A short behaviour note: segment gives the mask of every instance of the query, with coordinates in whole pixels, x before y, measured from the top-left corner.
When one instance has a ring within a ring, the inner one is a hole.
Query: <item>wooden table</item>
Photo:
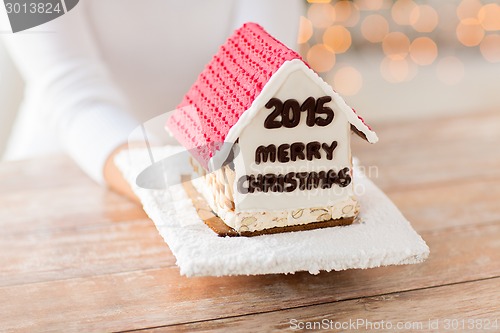
[[[210,329],[244,329],[250,331],[264,331],[294,327],[315,321],[332,320],[331,324],[346,322],[370,323],[390,331],[383,323],[415,325],[411,331],[418,331],[419,324],[428,330],[429,322],[443,332],[446,324],[464,324],[466,329],[453,331],[481,331],[469,329],[470,319],[498,320],[498,327],[489,331],[500,331],[500,111],[375,126],[381,141],[373,146],[354,138],[354,152],[366,166],[378,166],[379,174],[374,180],[394,201],[430,246],[431,255],[424,264],[326,273],[313,276],[308,274],[225,277],[188,278],[180,276],[172,254],[140,207],[94,184],[67,157],[57,156],[0,165],[0,331],[119,331],[134,330],[157,331],[192,331]]]

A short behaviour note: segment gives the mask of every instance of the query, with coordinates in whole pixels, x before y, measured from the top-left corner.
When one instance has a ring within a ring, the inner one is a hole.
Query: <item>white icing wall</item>
[[[235,161],[236,182],[241,176],[253,174],[264,174],[268,173],[283,174],[293,171],[297,172],[312,171],[326,171],[332,169],[338,171],[348,166],[351,170],[350,147],[350,125],[344,113],[336,108],[334,101],[324,104],[334,110],[334,120],[328,125],[324,127],[316,125],[310,128],[306,124],[306,112],[302,112],[299,125],[293,128],[265,129],[264,124],[265,119],[273,110],[263,107],[272,96],[284,101],[290,99],[295,99],[302,103],[307,97],[312,96],[318,98],[326,95],[324,91],[300,68],[295,67],[291,72],[282,72],[275,75],[284,75],[289,77],[279,86],[268,84],[261,93],[264,98],[259,101],[258,111],[255,116],[242,131],[239,137],[239,146],[240,152]],[[278,192],[239,194],[235,184],[235,203],[237,211],[262,211],[285,210],[310,207],[319,207],[332,205],[352,194],[352,183],[344,189],[335,184],[330,189],[296,190],[292,192]],[[300,160],[286,163],[274,162],[268,162],[257,165],[255,161],[255,151],[261,145],[275,144],[277,148],[280,144],[299,142],[306,143],[316,141],[330,145],[335,140],[339,143],[334,151],[333,160],[327,160],[325,151],[321,150],[322,158],[309,161]],[[277,79],[273,83],[284,81]]]

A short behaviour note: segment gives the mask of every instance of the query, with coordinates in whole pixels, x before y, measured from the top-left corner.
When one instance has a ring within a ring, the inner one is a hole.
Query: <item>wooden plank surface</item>
[[[401,293],[395,293],[359,299],[328,303],[312,306],[246,316],[233,317],[225,319],[141,330],[141,332],[195,332],[211,330],[233,330],[237,326],[239,330],[267,332],[271,331],[296,330],[300,328],[315,327],[317,331],[356,332],[422,332],[479,332],[483,331],[498,332],[500,328],[500,308],[498,304],[498,295],[490,291],[500,289],[500,278],[489,279],[443,286],[439,288],[422,289]],[[404,310],[404,316],[400,315]]]
[[[94,184],[66,158],[61,156],[0,164],[0,304],[2,311],[0,331],[120,331],[154,328],[186,331],[236,327],[253,332],[256,326],[266,330],[286,328],[291,317],[303,320],[364,318],[372,320],[415,321],[456,317],[499,317],[500,291],[500,148],[500,113],[484,112],[460,117],[417,121],[376,127],[382,141],[375,146],[356,140],[353,149],[364,165],[378,167],[378,177],[373,178],[395,202],[431,247],[431,255],[427,262],[417,265],[324,273],[314,276],[308,274],[253,276],[214,278],[187,278],[179,276],[174,257],[140,207]]]
[[[3,310],[5,318],[2,325],[10,329],[29,329],[29,321],[25,320],[26,313],[44,313],[43,317],[35,318],[39,328],[66,329],[67,321],[58,319],[62,313],[71,312],[71,324],[86,331],[100,328],[107,331],[115,331],[141,328],[147,322],[147,327],[168,325],[262,312],[277,311],[288,308],[309,306],[317,304],[424,288],[436,287],[440,285],[500,277],[500,223],[494,223],[468,229],[445,230],[422,234],[432,250],[429,260],[422,265],[395,266],[373,269],[323,273],[313,277],[306,272],[289,275],[244,276],[220,278],[191,278],[181,277],[176,267],[153,269],[27,284],[0,288],[0,304],[16,298],[16,303],[8,304]]]
[[[427,186],[431,184],[451,182],[459,182],[483,179],[500,179],[500,129],[500,112],[496,110],[492,112],[482,112],[460,117],[423,120],[401,123],[393,123],[380,125],[375,128],[381,140],[376,145],[367,145],[364,141],[357,139],[352,140],[354,155],[360,158],[361,164],[367,167],[374,166],[378,168],[378,176],[374,181],[383,189],[415,187]]]

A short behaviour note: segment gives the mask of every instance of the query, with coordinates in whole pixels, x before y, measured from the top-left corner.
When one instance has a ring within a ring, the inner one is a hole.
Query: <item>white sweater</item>
[[[299,19],[303,9],[303,0],[196,0],[192,1],[170,0],[82,0],[73,10],[55,20],[21,33],[4,33],[10,29],[4,6],[0,6],[0,30],[7,47],[26,82],[25,98],[9,142],[5,159],[20,159],[65,149],[86,173],[101,183],[104,163],[111,152],[120,145],[127,142],[131,132],[143,122],[174,109],[199,73],[228,36],[247,20],[262,24],[264,28],[294,49]],[[160,133],[158,137],[168,140],[166,133]]]

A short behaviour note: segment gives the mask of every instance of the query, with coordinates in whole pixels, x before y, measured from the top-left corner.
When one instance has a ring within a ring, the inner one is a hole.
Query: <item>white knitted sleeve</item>
[[[106,65],[100,57],[99,52],[88,25],[84,5],[79,5],[66,14],[52,21],[24,32],[13,34],[2,33],[7,48],[25,80],[28,91],[37,95],[36,100],[40,103],[36,107],[37,112],[43,113],[38,118],[46,122],[48,131],[56,131],[60,141],[68,153],[86,173],[98,182],[103,183],[103,167],[108,156],[115,148],[128,141],[128,137],[132,130],[140,124],[129,113],[127,102],[118,90],[107,72]],[[0,16],[3,28],[7,19],[4,11]]]

